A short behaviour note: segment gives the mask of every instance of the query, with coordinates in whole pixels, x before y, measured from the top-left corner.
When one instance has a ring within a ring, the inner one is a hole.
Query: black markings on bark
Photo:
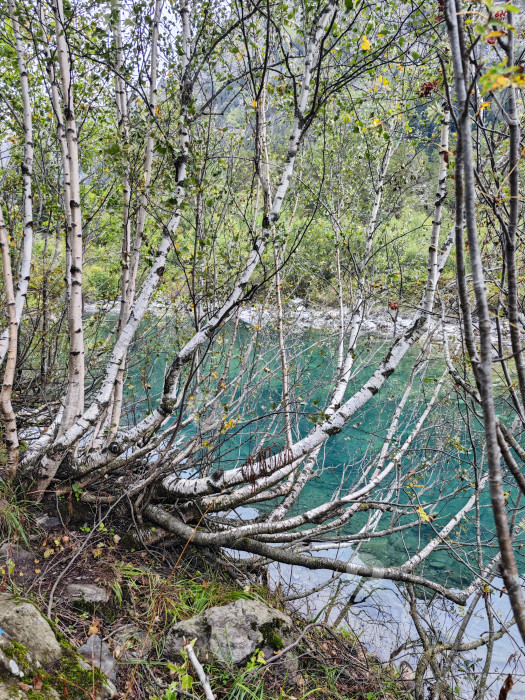
[[[114,441],[112,442],[111,442],[108,448],[111,453],[116,455],[120,454],[120,446],[118,442]]]

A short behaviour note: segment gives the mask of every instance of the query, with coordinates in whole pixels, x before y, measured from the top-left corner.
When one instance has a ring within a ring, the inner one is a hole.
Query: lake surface
[[[465,502],[470,497],[476,466],[483,463],[483,431],[479,422],[458,397],[450,384],[446,384],[422,431],[402,461],[403,472],[413,471],[417,476],[400,497],[399,504],[407,507],[406,520],[413,520],[418,505],[436,501],[433,524],[423,522],[416,528],[361,544],[355,551],[348,547],[337,552],[342,559],[352,556],[366,563],[385,566],[401,564],[427,542]],[[330,439],[319,456],[319,474],[304,490],[293,512],[299,512],[332,499],[336,491],[348,492],[363,469],[376,456],[421,349],[413,348],[386,384],[353,418],[345,430]],[[249,348],[251,328],[239,331],[228,379],[233,380],[240,374],[241,358],[251,353],[249,364],[242,368],[240,390],[254,386],[236,426],[226,433],[220,446],[213,451],[213,468],[227,469],[241,464],[258,448],[265,431],[271,426],[281,397],[280,361],[276,335],[270,328],[259,333],[259,346]],[[328,333],[308,331],[287,336],[288,352],[292,363],[291,384],[295,410],[293,425],[294,438],[307,434],[325,404],[336,363],[336,343]],[[384,658],[414,630],[402,592],[393,582],[367,581],[364,590],[368,592],[363,603],[352,607],[345,622]],[[433,552],[419,570],[426,576],[457,590],[472,581],[472,571],[478,568],[476,535],[483,541],[483,554],[488,560],[496,551],[488,492],[480,500],[480,528],[477,534],[473,510],[455,531],[447,544]],[[179,330],[166,326],[162,334],[149,332],[132,355],[135,364],[127,380],[128,401],[136,417],[151,408],[161,391],[170,342],[180,347]],[[397,439],[401,445],[415,423],[445,368],[442,352],[438,346],[432,352],[425,371],[414,383],[412,394],[401,418]],[[352,379],[344,397],[349,398],[372,373],[392,342],[369,337],[359,340]],[[497,698],[500,674],[523,674],[522,662],[510,657],[518,649],[516,634],[496,642],[490,679]],[[329,587],[299,604],[305,613],[323,616],[335,591],[341,600],[328,615],[332,623],[358,581],[352,576],[343,576],[343,589]],[[293,590],[306,590],[330,578],[332,573],[275,565],[271,576]],[[440,602],[430,607],[436,629],[442,629],[444,638],[449,637],[463,613],[456,605]],[[487,632],[485,614],[481,605],[469,627],[468,639]],[[496,618],[503,621],[509,617],[508,597],[499,598],[493,595]],[[204,361],[203,373],[217,371],[219,376],[223,360],[221,352]],[[341,534],[358,532],[365,523],[366,514],[356,515]],[[275,505],[270,502],[245,510],[246,518],[270,511]],[[497,410],[503,418],[508,412],[507,396],[501,392]],[[519,681],[509,698],[525,697],[525,686]],[[281,429],[275,438],[268,439],[277,449],[284,444]],[[479,665],[484,650],[471,654],[472,663]],[[381,517],[378,530],[388,527],[389,513]],[[229,344],[227,331],[220,344],[225,353]],[[509,500],[515,498],[515,489],[509,484]],[[493,586],[500,588],[502,582],[496,579]],[[520,567],[525,571],[520,551]],[[376,497],[386,494],[385,487]]]
[[[415,472],[410,486],[401,493],[399,504],[407,508],[407,516],[400,521],[413,520],[418,507],[436,501],[433,523],[421,521],[419,527],[383,538],[376,538],[360,546],[359,555],[367,564],[399,565],[431,538],[435,529],[442,527],[472,494],[473,461],[482,462],[483,435],[480,423],[471,414],[468,430],[465,421],[465,407],[450,384],[446,384],[423,429],[402,461],[402,472]],[[318,476],[307,485],[292,512],[297,513],[331,500],[339,488],[344,495],[355,483],[357,478],[378,452],[401,396],[405,390],[420,350],[417,346],[410,351],[382,389],[357,413],[341,433],[330,438],[318,459]],[[240,389],[247,391],[252,386],[241,417],[235,412],[236,424],[207,458],[215,468],[228,469],[244,463],[259,447],[265,431],[272,425],[281,397],[280,360],[276,345],[276,334],[268,328],[259,334],[260,347],[252,347],[249,368],[244,367]],[[294,438],[306,435],[325,405],[336,364],[334,338],[317,330],[288,335],[288,351],[292,364],[291,389],[295,411],[293,426]],[[134,356],[135,365],[127,379],[128,402],[133,405],[135,417],[153,406],[162,389],[165,363],[170,358],[165,344],[176,341],[176,331],[167,327],[163,334],[154,333],[142,341]],[[475,511],[471,512],[451,537],[450,544],[434,551],[424,565],[424,574],[451,587],[464,587],[472,579],[471,559],[476,556]],[[410,432],[445,368],[441,350],[437,347],[432,352],[425,371],[414,383],[411,397],[402,415],[396,439],[400,445]],[[344,397],[349,398],[372,373],[392,341],[364,337],[358,345],[352,379]],[[481,538],[486,556],[492,556],[495,544],[489,498],[486,492],[480,502]],[[246,356],[251,332],[244,328],[239,331],[229,375],[231,381],[239,375],[240,357]],[[340,534],[355,533],[365,524],[367,514],[357,514]],[[203,372],[221,371],[221,354],[206,361]],[[275,437],[265,438],[264,445],[271,444],[275,452],[285,443],[280,429]],[[387,528],[391,517],[388,513],[382,516],[378,529]],[[260,513],[270,511],[275,505],[270,502],[257,505]],[[504,397],[499,406],[500,414],[507,411]],[[223,335],[223,349],[227,349],[228,337]],[[514,489],[509,485],[510,499],[514,497]],[[195,404],[205,401],[202,396],[195,399]],[[385,487],[376,497],[385,496]]]

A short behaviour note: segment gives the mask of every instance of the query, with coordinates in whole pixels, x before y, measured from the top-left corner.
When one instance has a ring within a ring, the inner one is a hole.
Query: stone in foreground
[[[116,681],[116,662],[111,653],[108,647],[97,634],[93,634],[88,639],[86,643],[77,650],[89,665],[93,664],[98,668],[112,681]]]
[[[101,587],[93,584],[83,583],[77,584],[69,584],[64,591],[66,598],[75,603],[104,604],[109,602],[110,598],[108,591]]]
[[[109,700],[117,694],[113,685],[97,667],[95,671],[62,636],[55,632],[50,623],[31,602],[17,597],[4,591],[0,596],[0,700],[33,700],[37,697],[42,700],[84,700],[88,695],[96,700]],[[96,692],[91,696],[94,679],[96,684]]]
[[[13,640],[26,648],[37,668],[55,663],[61,658],[62,650],[50,625],[32,603],[18,598],[8,593],[0,593],[0,627],[9,640]]]
[[[240,599],[228,605],[211,608],[188,620],[178,622],[170,628],[166,640],[165,657],[180,661],[181,651],[185,645],[196,638],[195,649],[201,662],[205,663],[213,659],[220,664],[228,666],[245,664],[257,649],[262,650],[267,658],[286,645],[286,640],[292,630],[292,620],[288,615],[259,601]]]

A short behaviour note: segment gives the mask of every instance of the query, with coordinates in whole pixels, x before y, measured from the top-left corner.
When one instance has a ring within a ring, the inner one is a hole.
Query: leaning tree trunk
[[[501,557],[501,572],[521,636],[525,641],[525,603],[508,523],[501,465],[501,454],[498,441],[498,425],[494,408],[492,367],[491,321],[486,292],[485,280],[478,235],[476,216],[476,195],[471,127],[469,104],[470,95],[467,91],[469,84],[468,59],[463,15],[460,0],[445,0],[446,20],[453,63],[455,88],[458,101],[457,123],[460,140],[464,196],[464,206],[471,271],[479,321],[480,349],[479,361],[474,351],[470,350],[477,387],[482,402],[486,450],[488,462],[490,494]],[[462,207],[456,207],[456,217],[462,216]],[[463,222],[459,219],[456,226],[461,229]],[[466,328],[466,333],[472,337],[471,329]]]

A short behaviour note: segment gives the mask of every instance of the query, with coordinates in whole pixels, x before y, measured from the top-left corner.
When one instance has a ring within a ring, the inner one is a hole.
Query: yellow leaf
[[[419,508],[418,506],[417,512],[419,516],[421,519],[422,520],[426,522],[430,522],[430,518],[425,512],[421,506]]]
[[[99,633],[99,622],[100,621],[96,620],[91,623],[91,624],[88,631],[88,636],[94,635]]]
[[[482,102],[480,106],[480,109],[484,109],[491,105],[491,101],[484,101],[486,102]]]
[[[497,30],[489,32],[486,36],[485,39],[494,38],[500,37],[505,35],[505,32],[501,31],[495,31]]]
[[[257,101],[255,100],[253,100],[252,105],[254,109],[257,109]]]
[[[371,45],[365,34],[363,37],[361,46],[362,50],[366,51],[370,49],[371,47]]]
[[[491,89],[501,89],[510,85],[510,80],[505,76],[502,75],[495,78],[493,85]]]
[[[44,556],[45,559],[49,558],[54,552],[54,550],[50,548],[51,549],[46,549],[43,556]]]

